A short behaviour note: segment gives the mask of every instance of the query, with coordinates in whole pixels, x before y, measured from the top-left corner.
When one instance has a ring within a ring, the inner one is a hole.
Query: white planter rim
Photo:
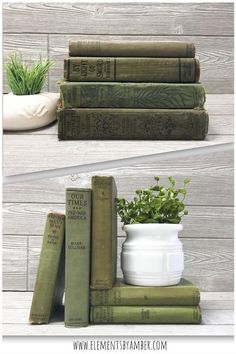
[[[141,223],[139,224],[127,224],[122,227],[123,230],[126,231],[132,231],[138,230],[136,231],[144,230],[148,230],[146,229],[153,230],[166,230],[166,229],[180,231],[183,229],[183,225],[181,224],[163,223]]]
[[[44,92],[34,93],[36,94],[22,95],[16,95],[12,92],[7,93],[4,95],[7,95],[17,97],[33,97],[41,95],[42,96],[47,96],[45,97],[52,95],[50,96],[55,96],[59,97],[60,94],[55,92],[43,91]]]

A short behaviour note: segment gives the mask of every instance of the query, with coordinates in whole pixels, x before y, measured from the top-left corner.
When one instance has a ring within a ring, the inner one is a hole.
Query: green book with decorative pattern
[[[110,83],[100,82],[74,82],[62,81],[60,85],[61,103],[62,108],[145,108],[168,109],[184,109],[203,108],[205,101],[205,91],[203,86],[199,83],[194,84],[150,83],[125,83],[115,82]]]
[[[189,42],[173,41],[140,40],[121,40],[117,39],[117,40],[84,39],[82,40],[71,40],[69,43],[69,56],[101,56],[140,57],[160,57],[169,58],[174,57],[179,58],[183,57],[190,58],[194,58],[195,54],[195,45]]]
[[[65,270],[65,327],[83,327],[88,325],[89,321],[89,290],[90,268],[90,248],[91,226],[91,189],[68,188],[66,191],[66,239],[65,246],[66,255]]]
[[[99,306],[103,305],[110,306],[173,306],[171,305],[180,306],[197,306],[200,301],[200,291],[198,287],[186,279],[182,278],[179,284],[172,286],[137,286],[126,284],[121,279],[117,279],[116,284],[111,289],[105,290],[98,290],[92,289],[90,293],[90,304],[93,306]]]
[[[125,82],[151,82],[174,83],[195,83],[199,81],[200,71],[200,65],[198,60],[194,58],[134,58],[130,57],[126,58],[122,57],[72,57],[64,60],[64,79],[70,81],[95,81],[108,82],[112,81]]]
[[[205,110],[199,109],[133,109],[125,108],[121,109],[117,108],[75,108],[73,109],[58,109],[57,113],[58,121],[58,136],[59,140],[71,140],[94,139],[98,140],[101,139],[105,140],[118,139],[123,140],[127,139],[152,140],[202,140],[207,136],[209,119],[208,114]]]
[[[92,306],[90,310],[90,322],[94,324],[163,324],[201,324],[201,310],[199,306],[130,306]]]
[[[43,324],[48,323],[52,315],[62,304],[62,299],[64,291],[64,249],[65,227],[65,215],[58,213],[50,212],[47,216],[39,262],[31,308],[29,319],[29,323],[34,324]]]

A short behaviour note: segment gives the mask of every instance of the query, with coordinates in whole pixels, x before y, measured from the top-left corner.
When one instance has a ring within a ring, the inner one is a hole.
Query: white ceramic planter
[[[15,95],[11,93],[3,95],[3,130],[26,130],[39,128],[47,125],[56,120],[56,108],[58,103],[59,97],[58,93],[44,92],[39,94],[31,95]]]
[[[123,272],[125,282],[133,285],[148,286],[165,286],[178,284],[181,278],[182,273],[184,269],[184,256],[181,242],[178,238],[178,232],[182,230],[183,226],[180,224],[156,224],[139,224],[125,225],[123,228],[127,235],[126,241],[122,244],[121,263],[121,268]]]

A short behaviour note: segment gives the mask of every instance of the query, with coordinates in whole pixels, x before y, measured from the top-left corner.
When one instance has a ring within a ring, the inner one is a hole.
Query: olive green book
[[[62,299],[64,291],[64,249],[65,227],[65,215],[58,213],[50,212],[47,216],[42,245],[37,273],[34,290],[29,319],[29,324],[45,324],[49,322],[52,314],[62,305]]]
[[[70,81],[96,81],[107,82],[111,81],[126,82],[151,82],[174,83],[195,83],[199,81],[200,73],[200,64],[198,60],[194,58],[138,58],[130,57],[126,58],[122,57],[72,57],[64,60],[64,79]]]
[[[193,58],[195,55],[195,45],[189,42],[171,41],[140,40],[107,40],[86,39],[82,40],[74,40],[69,42],[69,56],[111,56],[130,57],[160,57],[169,58],[174,57],[179,58],[184,57],[188,58]]]
[[[91,189],[68,188],[66,191],[66,227],[65,250],[66,254],[65,265],[65,327],[83,327],[88,325],[89,321],[89,293],[90,271],[90,249],[91,227]]]
[[[94,324],[201,324],[201,310],[199,306],[140,306],[92,306],[90,310],[90,322]]]
[[[91,258],[91,288],[102,289],[110,289],[116,280],[117,256],[117,221],[116,200],[117,193],[115,181],[112,176],[92,176],[92,237]]]
[[[199,83],[191,84],[187,83],[183,84],[178,83],[124,83],[116,82],[112,83],[98,82],[74,82],[62,81],[60,85],[61,101],[62,108],[145,108],[168,109],[184,109],[203,108],[205,101],[205,91],[203,86]]]
[[[59,140],[68,140],[97,139],[110,140],[114,139],[121,140],[129,139],[150,140],[204,140],[208,131],[209,120],[208,113],[202,109],[159,109],[99,108],[75,108],[73,109],[58,109],[57,113],[58,123],[58,136]]]
[[[106,290],[91,290],[90,295],[90,304],[93,306],[107,305],[105,306],[173,306],[197,306],[200,301],[200,291],[198,287],[186,279],[182,278],[179,284],[172,286],[159,287],[151,286],[137,286],[125,284],[122,279],[118,279],[114,286],[110,289]]]

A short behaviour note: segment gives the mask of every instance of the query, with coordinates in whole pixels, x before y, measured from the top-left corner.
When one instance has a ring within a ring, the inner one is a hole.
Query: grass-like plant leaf
[[[22,58],[19,54],[14,53],[9,56],[7,63],[4,66],[7,78],[8,84],[13,94],[18,95],[31,95],[40,93],[45,83],[48,72],[53,63],[50,59],[43,59],[40,55],[39,61],[34,64],[30,67],[28,67],[23,63]]]
[[[122,222],[125,224],[150,223],[170,223],[179,224],[183,216],[189,214],[185,207],[184,200],[187,193],[185,186],[191,181],[187,178],[184,179],[182,188],[176,188],[176,183],[173,177],[169,177],[169,187],[159,185],[159,177],[154,177],[156,183],[155,185],[143,190],[137,190],[132,201],[128,201],[123,198],[117,198],[117,210]]]

